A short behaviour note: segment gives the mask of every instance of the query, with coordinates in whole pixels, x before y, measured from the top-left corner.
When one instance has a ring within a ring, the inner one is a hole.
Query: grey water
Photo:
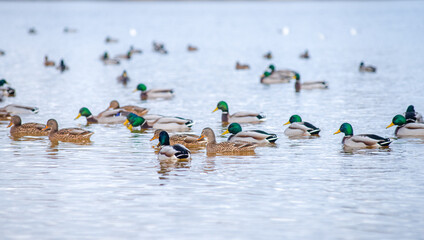
[[[16,97],[4,99],[0,106],[12,103],[39,107],[39,114],[22,115],[23,122],[45,122],[54,117],[61,127],[80,127],[95,132],[89,145],[62,143],[53,146],[46,137],[10,138],[7,120],[0,122],[0,233],[1,239],[420,239],[424,234],[424,139],[395,139],[394,128],[385,129],[394,115],[403,113],[408,105],[413,104],[418,112],[424,112],[424,44],[424,5],[422,1],[310,1],[282,2],[0,2],[0,49],[7,53],[0,57],[0,78],[5,78],[17,92]],[[212,127],[221,142],[227,138],[219,136],[225,130],[220,121],[220,113],[211,113],[220,99],[228,102],[230,111],[256,111],[264,113],[268,120],[259,125],[243,125],[243,129],[259,129],[279,135],[275,146],[257,148],[255,154],[243,156],[208,156],[204,150],[193,151],[191,160],[174,163],[159,162],[151,141],[153,130],[132,133],[122,125],[86,125],[85,119],[74,120],[81,107],[86,106],[95,114],[105,109],[114,98],[124,105],[137,105],[149,108],[151,113],[183,117],[195,120],[192,132],[199,134],[204,127]],[[259,77],[271,62],[279,69],[295,69],[304,81],[327,80],[330,89],[295,92],[293,83],[266,86],[259,83]],[[355,133],[372,133],[394,139],[389,148],[344,151],[341,144],[342,135],[332,135],[344,121],[351,123]],[[319,139],[289,139],[284,135],[285,123],[294,113],[322,129]],[[174,88],[175,99],[140,101],[139,94],[131,92],[141,81],[149,88]],[[144,52],[116,66],[104,66],[98,57],[107,50],[111,56],[125,53],[132,44]],[[71,70],[63,73],[43,66],[44,54],[56,61],[63,58]],[[162,56],[152,51],[152,41],[164,42],[170,54]],[[377,66],[377,73],[358,73],[360,61]],[[127,86],[118,85],[116,78],[126,69],[131,79]],[[250,65],[250,70],[238,71],[234,68],[236,60]],[[306,48],[312,57],[308,61],[298,57]],[[105,44],[106,35],[119,39],[119,43]],[[188,43],[198,46],[199,52],[186,52]],[[269,50],[275,57],[271,61],[261,57]],[[75,28],[75,33],[63,33],[64,27]],[[37,35],[27,34],[30,27],[36,28]]]

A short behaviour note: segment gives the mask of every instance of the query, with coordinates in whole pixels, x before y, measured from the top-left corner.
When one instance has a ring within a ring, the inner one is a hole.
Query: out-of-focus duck
[[[162,98],[165,99],[169,99],[174,97],[174,93],[173,89],[153,89],[147,90],[147,89],[146,85],[141,83],[142,84],[138,84],[136,89],[132,92],[140,91],[142,91],[141,92],[140,96],[141,100],[154,99]]]
[[[188,45],[187,49],[189,52],[198,51],[198,48],[194,46],[190,45]]]
[[[51,61],[49,60],[47,54],[44,58],[44,66],[48,67],[49,66],[55,66],[55,62],[53,61]]]
[[[404,116],[400,115],[397,115],[392,119],[392,123],[385,128],[389,128],[395,125],[397,125],[396,129],[395,130],[395,135],[398,137],[424,137],[424,125],[423,123],[413,122],[407,122],[407,120]]]
[[[263,55],[264,58],[268,59],[272,59],[273,57],[272,52],[270,51]]]
[[[108,108],[104,111],[99,114],[100,117],[102,114],[107,112],[111,110],[124,109],[125,111],[133,113],[139,116],[142,116],[146,114],[149,110],[149,109],[132,105],[120,106],[119,102],[116,100],[112,100],[110,103]]]
[[[388,138],[384,138],[374,134],[366,134],[354,135],[352,126],[348,123],[344,123],[340,126],[339,130],[334,133],[335,134],[342,132],[345,134],[342,141],[344,147],[353,148],[369,148],[382,147],[389,146],[389,145],[392,141]]]
[[[105,40],[106,43],[117,43],[118,41],[118,39],[113,38],[109,36],[107,36]]]
[[[64,33],[76,33],[77,31],[77,29],[73,28],[65,27],[64,29]]]
[[[327,82],[323,81],[313,81],[300,83],[300,75],[297,73],[295,73],[295,75],[293,78],[296,80],[295,85],[295,91],[299,93],[301,89],[311,90],[309,89],[327,89],[328,87],[328,86]]]
[[[275,66],[271,63],[268,68],[260,78],[260,82],[264,84],[273,84],[286,83],[290,82],[293,77],[295,74],[295,72],[291,70],[275,70]]]
[[[222,101],[218,102],[217,107],[212,111],[214,112],[218,110],[222,110],[222,114],[221,119],[222,123],[230,123],[234,122],[241,123],[259,123],[265,121],[266,121],[266,116],[262,114],[254,112],[237,112],[231,115],[229,114],[229,110],[228,105],[225,101]]]
[[[63,73],[64,71],[69,70],[69,67],[66,65],[65,64],[63,59],[61,59],[60,62],[59,66],[56,68]]]
[[[289,121],[284,124],[285,125],[291,124],[284,132],[287,136],[291,137],[304,136],[309,136],[313,135],[318,136],[320,129],[308,122],[303,122],[300,116],[298,115],[292,115],[289,120]]]
[[[153,42],[153,50],[156,52],[163,54],[167,54],[168,52],[165,48],[165,47],[163,43]]]
[[[0,101],[1,101],[3,96],[12,97],[14,97],[16,93],[15,89],[9,86],[5,86],[9,84],[8,83],[5,79],[1,79],[0,82]]]
[[[420,113],[416,112],[413,105],[409,105],[404,115],[408,123],[413,123],[415,122],[420,123],[424,123],[422,115]]]
[[[235,65],[236,70],[243,70],[250,69],[250,66],[246,64],[241,64],[237,61],[236,63],[236,67]]]
[[[132,54],[134,54],[130,51],[129,51],[125,54],[121,54],[114,57],[117,58],[126,59],[128,60],[132,58]]]
[[[301,54],[300,55],[299,57],[303,59],[309,59],[310,57],[308,50],[305,50],[305,52]]]
[[[359,71],[362,72],[376,72],[377,68],[375,66],[369,65],[367,66],[363,63],[365,62],[361,62],[359,67]]]
[[[109,52],[104,52],[104,54],[100,56],[100,60],[106,65],[116,65],[120,64],[120,61],[116,59],[111,59],[108,53]]]
[[[129,113],[123,109],[110,110],[108,111],[102,112],[102,114],[97,116],[93,116],[89,109],[85,107],[84,107],[79,110],[79,113],[75,120],[81,117],[82,116],[86,117],[87,123],[88,124],[94,123],[107,124],[116,124],[123,123],[126,119],[126,118]]]
[[[141,54],[142,52],[142,50],[140,49],[135,49],[131,44],[129,51],[130,52],[132,53],[130,54]]]
[[[130,78],[129,78],[127,73],[125,69],[122,74],[123,75],[118,76],[117,78],[118,82],[124,84],[122,85],[126,85],[130,80]]]
[[[11,114],[27,114],[31,113],[35,114],[38,113],[39,109],[36,107],[32,107],[20,105],[14,104],[10,104],[0,108],[0,112],[7,112]]]

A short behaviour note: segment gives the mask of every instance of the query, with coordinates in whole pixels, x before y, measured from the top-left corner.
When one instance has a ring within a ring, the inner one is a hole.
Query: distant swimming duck
[[[5,55],[5,51],[1,50],[0,51],[0,56],[4,56]]]
[[[328,87],[328,86],[327,82],[323,81],[313,81],[300,83],[300,75],[297,73],[295,73],[295,75],[293,78],[296,80],[295,85],[295,91],[299,93],[301,89],[311,90],[309,89],[327,89]]]
[[[270,51],[263,55],[264,58],[268,59],[272,59],[273,56],[272,55],[271,51]]]
[[[140,49],[136,49],[132,46],[130,46],[129,52],[131,52],[131,54],[141,54],[142,52],[142,50]]]
[[[49,61],[47,54],[44,58],[44,65],[47,66],[55,66],[55,62],[53,61]]]
[[[334,133],[335,134],[339,134],[337,133],[343,132],[345,135],[342,141],[342,142],[345,147],[354,148],[371,148],[378,147],[383,146],[381,147],[388,146],[392,141],[388,138],[384,138],[377,135],[371,134],[367,134],[353,135],[353,130],[352,126],[348,123],[344,123],[340,126],[339,130]]]
[[[413,105],[409,105],[404,115],[408,123],[413,123],[415,122],[420,123],[424,123],[422,115],[420,113],[416,112]]]
[[[86,117],[87,123],[88,124],[94,123],[107,124],[116,124],[123,123],[126,119],[126,118],[129,113],[123,109],[110,110],[105,112],[102,112],[102,114],[97,116],[93,116],[89,109],[85,107],[84,107],[79,110],[79,114],[78,115],[74,120],[78,119],[82,116]]]
[[[366,66],[364,63],[365,62],[361,62],[359,67],[359,71],[362,72],[376,72],[376,67],[371,65]]]
[[[260,82],[264,84],[273,84],[286,83],[290,82],[293,77],[295,74],[295,72],[291,70],[275,70],[275,65],[271,64],[261,77]]]
[[[242,127],[237,123],[231,123],[228,127],[227,129],[222,135],[229,133],[233,134],[226,140],[229,142],[234,142],[255,143],[261,145],[270,143],[274,143],[278,138],[276,134],[272,134],[265,132],[261,130],[254,130],[242,131]]]
[[[39,109],[36,107],[31,107],[20,105],[12,104],[10,104],[0,108],[0,111],[5,112],[7,112],[11,114],[25,114],[34,113],[34,114],[38,113]]]
[[[33,136],[46,136],[50,133],[48,132],[43,130],[46,126],[47,125],[36,123],[28,123],[22,124],[21,118],[17,115],[13,115],[9,124],[7,127],[11,127],[10,132],[10,133],[12,137]]]
[[[174,94],[173,89],[153,89],[147,90],[147,86],[141,83],[142,84],[138,84],[136,89],[132,92],[140,91],[141,91],[140,97],[142,99],[140,100],[155,99],[161,98],[166,99],[173,98],[174,96]]]
[[[236,70],[243,70],[250,69],[250,66],[246,64],[240,64],[237,60],[236,64],[236,68],[235,66]]]
[[[176,161],[180,159],[186,159],[190,158],[191,154],[190,150],[185,147],[185,146],[180,144],[176,144],[170,145],[169,136],[167,132],[165,131],[161,131],[159,135],[159,144],[157,145],[161,146],[160,150],[158,154],[158,160],[171,160]]]
[[[12,114],[6,111],[2,110],[0,110],[0,121],[10,120],[12,115]]]
[[[145,118],[132,113],[130,113],[127,117],[126,121],[123,124],[127,126],[128,129],[132,131],[133,127],[140,127],[141,129],[145,128],[162,129],[168,131],[180,131],[182,132],[190,130],[194,123],[193,120],[181,118],[182,117],[162,117],[152,121],[148,122]]]
[[[49,136],[50,141],[55,142],[59,141],[66,142],[89,142],[91,135],[95,134],[94,133],[80,128],[70,128],[58,129],[58,124],[56,120],[54,119],[49,119],[44,130],[46,130],[50,129]]]
[[[115,56],[117,58],[126,59],[128,60],[132,58],[132,54],[134,54],[130,51],[129,51],[125,54],[123,54]]]
[[[33,35],[37,34],[37,32],[35,28],[33,27],[29,29],[28,32],[28,33]]]
[[[223,123],[230,123],[234,122],[241,123],[259,123],[265,121],[266,121],[266,116],[262,114],[253,112],[237,112],[231,115],[229,115],[229,110],[228,105],[225,101],[222,101],[218,102],[217,107],[212,111],[214,112],[218,110],[222,110],[222,114],[221,119]]]
[[[56,68],[59,70],[63,73],[64,71],[69,70],[69,67],[65,65],[64,61],[62,58],[60,61],[60,65]]]
[[[1,79],[0,82],[0,100],[1,102],[1,97],[4,96],[10,97],[14,97],[16,93],[15,89],[10,87],[11,86],[4,86],[9,83],[4,79]]]
[[[305,59],[309,59],[310,58],[308,50],[304,50],[306,51],[299,56],[299,57]]]
[[[217,143],[216,140],[215,135],[212,129],[210,128],[204,128],[202,131],[200,138],[197,140],[202,140],[200,139],[206,138],[207,143],[206,148],[207,153],[227,153],[248,152],[253,152],[257,145],[252,143],[245,143],[225,142]]]
[[[73,28],[65,27],[64,29],[64,33],[76,33],[77,31],[77,30]]]
[[[117,78],[118,82],[124,84],[122,85],[126,85],[130,80],[130,79],[127,74],[126,70],[124,70],[122,74],[123,75],[118,76]]]
[[[149,110],[149,109],[132,105],[120,106],[119,102],[116,100],[112,100],[109,105],[109,106],[106,110],[99,114],[101,116],[102,114],[111,110],[122,109],[126,110],[125,111],[133,113],[139,116],[142,116],[146,114]]]
[[[306,122],[303,122],[300,116],[298,115],[292,115],[289,120],[289,121],[284,124],[284,125],[291,124],[284,132],[287,136],[291,137],[302,136],[309,136],[313,135],[318,136],[320,129],[316,127],[310,123]]]
[[[104,54],[100,56],[100,60],[106,65],[116,65],[120,64],[120,61],[116,59],[111,59],[109,56],[108,52],[104,52]]]
[[[167,54],[168,52],[165,48],[164,44],[162,43],[153,42],[153,47],[154,51],[155,51],[162,54]]]
[[[107,36],[105,40],[106,43],[117,43],[118,41],[118,39],[110,38],[112,37]]]
[[[198,140],[200,136],[193,134],[174,134],[169,137],[169,138],[171,145],[177,144],[181,144],[187,147],[188,148],[198,148],[203,147],[207,144],[205,139]],[[154,131],[154,136],[149,140],[152,141],[159,138],[160,133],[165,130],[160,129],[158,129]]]
[[[198,48],[194,46],[190,45],[188,45],[187,50],[193,52],[194,51],[198,51]]]
[[[385,128],[389,128],[397,124],[397,128],[395,130],[395,135],[398,137],[424,137],[424,125],[423,123],[411,122],[408,123],[405,117],[401,115],[397,115],[392,119],[392,123]]]

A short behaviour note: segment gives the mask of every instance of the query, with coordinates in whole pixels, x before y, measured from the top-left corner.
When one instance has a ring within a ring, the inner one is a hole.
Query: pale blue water
[[[0,48],[7,54],[0,57],[0,78],[6,78],[17,91],[17,97],[7,99],[0,106],[11,103],[39,106],[40,114],[23,116],[23,122],[45,122],[50,118],[57,118],[60,127],[83,127],[95,132],[91,146],[62,143],[54,147],[44,138],[14,141],[9,136],[8,122],[0,122],[0,235],[2,239],[420,239],[424,234],[424,186],[423,139],[397,139],[389,149],[344,152],[340,143],[342,136],[333,134],[343,122],[351,122],[356,133],[373,133],[392,138],[394,129],[385,129],[394,115],[404,112],[409,104],[414,104],[417,111],[424,112],[424,44],[424,5],[422,1],[353,2],[183,2],[179,3],[167,2],[72,2],[0,3]],[[87,106],[94,114],[104,110],[111,99],[118,99],[122,105],[136,104],[150,108],[152,113],[180,116],[196,120],[192,131],[199,134],[203,127],[212,127],[218,135],[224,131],[220,123],[220,114],[211,112],[219,100],[227,100],[231,112],[242,110],[260,111],[267,115],[268,121],[259,125],[244,125],[244,129],[260,129],[275,133],[279,136],[276,147],[258,148],[254,156],[206,156],[204,149],[193,153],[191,161],[174,164],[159,163],[150,142],[152,131],[131,134],[124,126],[85,125],[85,119],[73,121],[81,106]],[[271,61],[278,67],[296,69],[305,81],[324,79],[331,85],[328,90],[304,91],[296,95],[292,84],[265,86],[259,84],[259,76]],[[319,139],[291,140],[284,136],[285,123],[293,113],[323,129]],[[139,101],[139,95],[131,92],[138,82],[145,82],[149,88],[170,87],[175,89],[176,98],[170,101]],[[112,55],[124,53],[131,44],[145,52],[118,66],[105,66],[97,59],[106,49]],[[63,57],[71,69],[63,74],[41,65],[45,54],[56,61]],[[378,66],[378,74],[361,74],[357,70],[360,61]],[[170,53],[166,56],[153,53],[150,43],[163,40]],[[132,80],[126,88],[118,85],[115,79],[125,68]],[[235,71],[234,66],[237,60],[252,67],[246,71]],[[103,42],[106,36],[118,38],[120,43],[107,45]],[[200,47],[198,52],[188,53],[185,48],[189,43]],[[306,61],[297,56],[307,48],[312,58]],[[266,51],[272,51],[274,59],[270,61],[261,58]],[[78,29],[77,33],[63,34],[64,26]],[[26,33],[30,27],[35,27],[39,33],[33,36]],[[280,33],[284,26],[290,29],[288,36]],[[129,29],[137,30],[137,36],[130,36]],[[357,30],[357,35],[350,35],[351,28]]]

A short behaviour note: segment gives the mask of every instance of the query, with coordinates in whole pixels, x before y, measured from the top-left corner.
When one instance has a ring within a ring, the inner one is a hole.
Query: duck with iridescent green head
[[[413,105],[409,105],[404,115],[408,123],[413,123],[415,122],[420,123],[424,123],[422,115],[420,113],[416,112]]]
[[[234,122],[241,123],[258,123],[266,121],[266,116],[262,114],[254,112],[237,112],[231,115],[229,114],[229,110],[228,105],[225,101],[222,101],[218,102],[217,107],[212,111],[214,112],[218,110],[222,110],[222,115],[221,117],[222,123],[230,123]]]
[[[1,79],[0,82],[0,102],[2,97],[2,96],[13,97],[14,97],[16,93],[15,89],[10,87],[11,86],[7,86],[8,84],[8,83],[5,79]]]
[[[180,144],[178,144],[170,145],[169,136],[167,132],[165,131],[161,131],[158,138],[159,140],[158,146],[162,146],[161,147],[158,154],[158,160],[163,160],[161,161],[167,160],[176,161],[182,159],[186,159],[190,158],[191,154],[190,150],[185,147],[184,145]]]
[[[105,112],[103,112],[97,116],[93,116],[91,112],[88,108],[84,107],[79,110],[79,114],[78,115],[74,120],[78,119],[82,116],[86,117],[87,123],[88,124],[96,123],[103,124],[117,124],[122,123],[126,120],[126,116],[130,113],[123,109],[109,110]]]
[[[309,89],[327,89],[328,87],[328,86],[327,82],[323,81],[312,81],[300,83],[300,75],[296,72],[294,76],[292,77],[296,80],[295,85],[295,91],[299,93],[301,89],[311,90]]]
[[[133,52],[131,51],[129,51],[125,54],[121,54],[114,57],[117,58],[118,58],[130,60],[132,57]]]
[[[108,52],[104,52],[104,54],[100,56],[100,60],[106,65],[116,65],[120,64],[120,61],[118,60],[113,58],[113,59],[109,56]]]
[[[142,84],[138,84],[136,89],[132,92],[140,91],[142,91],[141,92],[140,96],[141,100],[154,99],[169,99],[174,97],[174,93],[173,89],[153,89],[147,90],[147,89],[146,85],[141,83]]]
[[[206,139],[197,140],[200,136],[193,134],[174,134],[168,137],[171,144],[172,145],[177,144],[181,144],[187,147],[188,148],[201,148],[205,147],[206,143]],[[158,129],[154,131],[154,136],[149,140],[152,141],[159,138],[160,134],[160,133],[165,130],[160,129]]]
[[[261,130],[251,130],[243,131],[241,125],[237,123],[232,123],[228,126],[227,130],[221,135],[224,135],[228,133],[232,133],[231,134],[227,140],[229,142],[238,142],[251,143],[255,143],[259,145],[262,145],[270,143],[274,143],[278,138],[276,134],[271,134]]]
[[[335,134],[341,133],[341,132],[345,134],[342,141],[344,147],[353,148],[367,148],[384,147],[389,146],[389,145],[392,141],[388,138],[384,138],[377,135],[371,134],[366,134],[354,135],[352,126],[348,123],[344,123],[340,126],[339,130],[334,133]]]
[[[395,135],[398,137],[424,137],[424,123],[412,122],[407,122],[407,120],[404,116],[400,115],[396,115],[392,120],[392,123],[385,128],[389,128],[395,125],[397,125],[396,129],[395,130]]]
[[[261,77],[261,78],[260,82],[264,84],[271,84],[286,83],[290,82],[294,75],[294,71],[290,70],[275,70],[275,65],[271,64]]]
[[[139,127],[142,129],[146,128],[161,129],[168,131],[180,131],[182,132],[190,130],[194,123],[193,120],[176,117],[167,117],[165,116],[152,121],[148,121],[144,118],[132,113],[130,113],[124,123],[130,131],[134,127]]]
[[[321,130],[308,122],[303,122],[301,117],[298,115],[292,115],[289,120],[289,121],[284,124],[285,125],[291,124],[290,125],[284,132],[285,134],[286,135],[290,137],[307,136],[318,136],[320,131]]]

